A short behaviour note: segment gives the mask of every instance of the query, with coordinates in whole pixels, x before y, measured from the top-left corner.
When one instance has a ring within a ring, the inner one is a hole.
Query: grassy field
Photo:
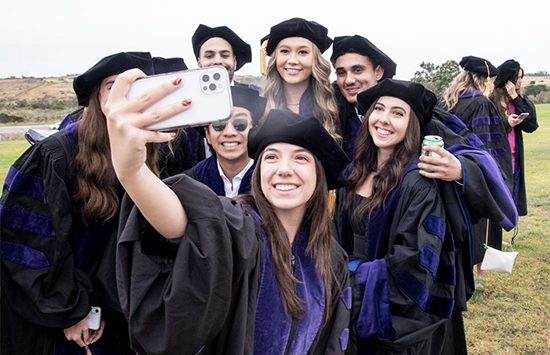
[[[529,355],[550,354],[550,155],[548,150],[550,146],[550,104],[537,105],[539,129],[533,133],[524,135],[527,189],[529,208],[529,215],[520,218],[518,235],[515,240],[514,249],[519,252],[512,275],[492,272],[486,272],[486,300],[480,303],[470,302],[468,311],[464,314],[469,353],[473,355],[489,354],[494,355]],[[24,141],[0,141],[0,181],[3,181],[10,165],[30,145]],[[509,242],[512,233],[505,233],[504,240]]]

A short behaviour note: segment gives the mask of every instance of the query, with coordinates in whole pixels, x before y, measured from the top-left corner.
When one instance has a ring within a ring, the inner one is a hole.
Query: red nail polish
[[[187,99],[183,101],[182,104],[184,106],[189,106],[191,104],[191,100],[189,99]]]
[[[181,78],[177,78],[173,81],[173,85],[177,86],[178,85],[182,82],[182,79]]]

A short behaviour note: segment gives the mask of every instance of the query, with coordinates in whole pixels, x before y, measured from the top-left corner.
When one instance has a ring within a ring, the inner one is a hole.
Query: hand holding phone
[[[155,75],[141,78],[132,83],[126,97],[129,100],[149,89],[165,82],[171,82],[178,78],[182,78],[182,84],[177,90],[158,101],[142,112],[145,112],[171,104],[189,99],[193,101],[189,109],[164,120],[144,127],[149,130],[167,130],[175,128],[206,125],[212,122],[228,119],[232,116],[233,107],[228,72],[222,65],[202,68]]]
[[[90,311],[86,319],[87,323],[88,329],[95,330],[99,329],[101,324],[101,308],[99,307],[92,306]]]
[[[517,118],[518,120],[522,120],[529,116],[529,113],[522,113],[520,114],[519,114]]]

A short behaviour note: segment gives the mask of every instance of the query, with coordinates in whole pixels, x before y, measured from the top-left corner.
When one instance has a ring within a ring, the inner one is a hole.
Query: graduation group
[[[227,26],[213,28],[200,24],[191,39],[198,67],[224,66],[230,75],[233,106],[232,118],[203,126],[159,132],[142,128],[193,107],[193,97],[149,111],[147,107],[187,83],[179,78],[150,89],[145,94],[126,100],[130,83],[143,76],[187,69],[183,59],[154,57],[145,52],[124,52],[107,56],[73,81],[80,108],[66,117],[60,131],[32,145],[9,169],[0,202],[1,266],[1,354],[467,354],[462,315],[470,298],[482,299],[486,290],[482,270],[476,269],[484,255],[483,242],[500,250],[503,230],[511,230],[526,211],[522,131],[531,132],[538,127],[534,105],[521,93],[522,68],[512,59],[495,68],[488,60],[468,55],[460,61],[461,71],[440,99],[417,82],[394,80],[396,63],[361,35],[330,37],[324,25],[297,17],[275,24],[261,41],[263,87],[234,82],[234,73],[251,60],[251,47]],[[442,136],[445,146],[428,146],[429,155],[420,155],[425,135]],[[91,307],[101,307],[101,320],[95,327],[92,323]],[[330,62],[322,54],[332,46]],[[495,89],[489,97],[482,94],[491,87]],[[336,81],[328,79],[334,69]]]

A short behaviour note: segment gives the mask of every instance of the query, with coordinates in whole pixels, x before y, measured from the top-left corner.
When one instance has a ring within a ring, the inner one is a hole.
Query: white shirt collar
[[[250,160],[243,170],[236,175],[231,182],[225,175],[222,169],[218,160],[216,160],[219,173],[224,183],[225,196],[232,198],[238,195],[241,183],[244,176],[248,171],[254,163],[254,159],[250,159]]]

